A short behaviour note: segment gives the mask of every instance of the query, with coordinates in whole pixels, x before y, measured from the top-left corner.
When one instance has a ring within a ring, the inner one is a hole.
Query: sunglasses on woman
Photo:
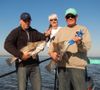
[[[57,19],[50,19],[50,21],[57,21]]]

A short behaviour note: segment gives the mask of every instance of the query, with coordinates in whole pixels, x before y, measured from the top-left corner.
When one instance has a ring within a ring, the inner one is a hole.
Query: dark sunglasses
[[[68,15],[67,14],[66,19],[72,18],[76,18],[76,16],[74,15]]]
[[[57,19],[50,19],[50,21],[57,21]]]

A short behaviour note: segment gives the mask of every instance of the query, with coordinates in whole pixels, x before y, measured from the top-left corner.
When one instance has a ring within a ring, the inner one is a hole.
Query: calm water
[[[49,61],[47,61],[40,64],[40,65],[42,77],[42,89],[45,90],[54,90],[54,74],[52,74],[48,73],[45,69],[45,65],[47,65]],[[17,87],[16,73],[14,73],[10,75],[2,78],[0,78],[0,90],[18,90]],[[88,65],[88,75],[91,76],[94,82],[96,88],[94,89],[96,90],[100,90],[100,65]],[[15,69],[14,65],[9,67],[6,63],[5,61],[7,57],[0,57],[0,75],[1,75],[8,72],[15,70]],[[40,60],[44,60],[45,59],[49,57],[40,57]],[[31,86],[29,82],[28,84],[28,88],[30,88],[27,90],[31,90]]]

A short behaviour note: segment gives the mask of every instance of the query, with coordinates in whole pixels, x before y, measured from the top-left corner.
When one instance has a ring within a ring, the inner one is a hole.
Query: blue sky
[[[89,29],[91,35],[92,43],[92,47],[88,54],[90,56],[100,56],[100,47],[99,49],[100,43],[100,0],[0,0],[0,54],[5,54],[6,52],[3,48],[4,41],[9,32],[14,28],[19,25],[19,17],[22,12],[28,12],[30,13],[32,17],[32,21],[31,26],[35,28],[41,32],[44,32],[48,26],[49,24],[48,20],[48,16],[52,13],[56,13],[58,15],[59,21],[59,25],[61,26],[65,26],[66,24],[64,17],[64,14],[66,9],[71,7],[77,9],[78,15],[78,22],[76,23],[84,25]]]

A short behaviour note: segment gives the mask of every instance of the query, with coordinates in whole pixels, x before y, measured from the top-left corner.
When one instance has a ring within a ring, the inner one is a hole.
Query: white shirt
[[[49,47],[51,40],[55,35],[56,37],[57,32],[61,29],[61,27],[57,27],[57,29],[52,28],[51,32],[50,39],[47,44],[47,47]]]

